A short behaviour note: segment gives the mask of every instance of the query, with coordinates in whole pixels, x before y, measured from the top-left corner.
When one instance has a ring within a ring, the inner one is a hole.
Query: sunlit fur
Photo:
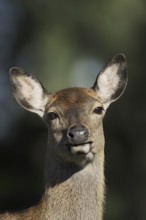
[[[61,90],[53,94],[47,92],[35,78],[21,69],[17,68],[13,68],[10,72],[11,82],[15,98],[26,109],[34,112],[42,117],[48,128],[48,144],[46,156],[45,173],[45,192],[40,203],[36,206],[29,209],[22,213],[12,214],[8,213],[0,216],[0,220],[102,220],[103,216],[104,193],[105,189],[104,176],[104,138],[102,121],[106,110],[110,103],[116,100],[124,91],[127,81],[125,56],[121,55],[117,55],[110,60],[104,67],[99,74],[94,84],[91,89],[79,88],[70,88]],[[81,125],[88,129],[88,134],[86,142],[81,144],[75,144],[71,142],[67,134],[70,128],[74,126],[77,127]],[[47,117],[49,112],[54,112],[56,116],[51,119]],[[96,107],[100,107],[101,111],[95,111]]]

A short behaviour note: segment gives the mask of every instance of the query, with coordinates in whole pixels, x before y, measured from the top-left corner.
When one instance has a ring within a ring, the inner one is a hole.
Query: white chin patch
[[[71,148],[71,153],[74,154],[88,154],[90,150],[90,144],[88,143],[83,145],[73,146]]]

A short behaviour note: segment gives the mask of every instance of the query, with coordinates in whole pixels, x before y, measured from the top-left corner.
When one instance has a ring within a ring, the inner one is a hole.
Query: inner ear
[[[20,68],[15,67],[10,69],[10,79],[13,91],[13,93],[16,99],[21,106],[28,110],[36,113],[42,117],[44,113],[45,107],[48,101],[48,97],[49,93],[47,91],[42,85],[33,75],[28,73],[22,69]]]
[[[115,56],[110,60],[109,60],[103,68],[98,75],[94,84],[92,88],[93,89],[96,91],[98,96],[102,102],[108,105],[112,102],[119,98],[122,94],[126,86],[127,82],[127,66],[125,56],[122,54],[120,54]]]

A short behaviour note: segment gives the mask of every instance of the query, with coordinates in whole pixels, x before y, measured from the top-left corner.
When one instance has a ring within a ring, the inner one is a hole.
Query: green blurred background
[[[105,155],[105,170],[107,190],[106,195],[106,200],[104,220],[146,220],[146,214],[146,102],[146,31],[146,0],[112,0],[108,1],[102,0],[77,0],[61,0],[48,1],[46,0],[27,1],[5,0],[0,0],[0,211],[11,210],[11,211],[20,210],[34,204],[40,199],[43,188],[43,165],[45,154],[45,150],[47,139],[47,130],[39,117],[24,110],[16,103],[12,95],[9,80],[8,71],[11,66],[19,66],[36,75],[49,91],[55,91],[62,88],[72,86],[92,86],[98,72],[102,66],[109,58],[118,53],[123,53],[127,56],[129,80],[127,89],[121,99],[112,105],[109,109],[105,118],[104,123],[106,140]]]

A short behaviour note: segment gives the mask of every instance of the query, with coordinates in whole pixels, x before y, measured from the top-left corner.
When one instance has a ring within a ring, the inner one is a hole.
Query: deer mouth
[[[92,142],[86,142],[88,143],[76,144],[69,144],[68,146],[71,153],[75,155],[75,154],[80,155],[87,155],[91,150],[91,148]]]

